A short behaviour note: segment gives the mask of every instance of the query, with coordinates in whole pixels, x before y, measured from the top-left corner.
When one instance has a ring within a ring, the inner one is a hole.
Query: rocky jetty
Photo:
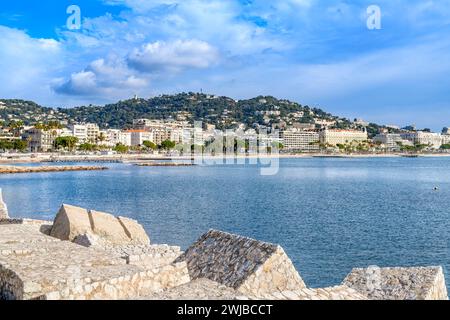
[[[164,162],[162,163],[139,163],[135,164],[136,166],[143,167],[192,167],[197,165],[190,163],[180,163],[168,162]]]
[[[448,300],[444,276],[441,267],[383,268],[354,269],[339,286],[327,288],[308,288],[281,246],[215,230],[209,231],[183,253],[179,247],[150,244],[150,240],[140,224],[130,219],[67,205],[63,205],[53,222],[0,218],[0,300],[31,299],[53,300],[136,299],[178,299],[201,300],[215,299],[230,300],[369,300],[373,299],[416,300]]]
[[[38,166],[34,167],[28,166],[0,166],[0,174],[7,174],[30,173],[53,172],[79,171],[90,171],[107,170],[107,167],[91,166]]]

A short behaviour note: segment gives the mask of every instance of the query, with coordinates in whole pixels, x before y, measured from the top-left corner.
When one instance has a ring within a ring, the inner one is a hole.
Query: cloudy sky
[[[73,106],[85,104],[102,104],[128,98],[136,94],[142,97],[185,91],[202,91],[241,99],[261,95],[272,95],[319,107],[336,114],[353,118],[358,117],[381,123],[405,125],[412,123],[437,130],[450,125],[450,0],[391,0],[353,1],[331,0],[134,0],[44,0],[38,1],[16,0],[0,3],[0,98],[27,98],[48,106]],[[376,4],[382,11],[382,30],[368,30],[367,25],[367,7]],[[66,8],[73,3],[81,8],[81,25],[79,29],[68,29]]]

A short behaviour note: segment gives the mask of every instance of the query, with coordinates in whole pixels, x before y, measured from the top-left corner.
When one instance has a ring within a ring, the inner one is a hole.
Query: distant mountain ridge
[[[241,100],[235,100],[228,97],[211,95],[199,93],[182,93],[174,95],[163,95],[146,99],[136,98],[102,106],[91,105],[71,108],[61,108],[55,109],[41,106],[31,101],[14,99],[12,100],[0,99],[0,120],[5,122],[21,120],[27,125],[32,125],[36,123],[56,120],[70,123],[79,122],[91,122],[99,124],[103,128],[130,128],[134,119],[144,118],[164,120],[199,121],[216,125],[219,129],[232,128],[239,123],[243,123],[249,126],[262,125],[270,126],[279,123],[307,123],[314,124],[318,120],[336,122],[336,127],[341,128],[355,127],[354,123],[350,120],[333,115],[318,108],[314,108],[284,99],[280,99],[270,96],[259,96],[251,99]],[[373,123],[371,126],[379,127]]]

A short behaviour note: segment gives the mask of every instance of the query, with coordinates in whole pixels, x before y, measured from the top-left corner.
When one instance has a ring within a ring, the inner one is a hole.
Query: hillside
[[[232,128],[239,123],[244,123],[249,126],[262,125],[270,126],[285,123],[289,125],[296,123],[305,123],[316,124],[322,121],[333,122],[335,127],[341,128],[358,127],[352,121],[332,115],[320,109],[304,106],[298,103],[279,99],[269,96],[261,96],[251,99],[238,101],[227,97],[222,97],[196,93],[181,93],[176,95],[163,95],[147,99],[132,99],[102,106],[84,106],[66,109],[62,108],[54,109],[41,106],[33,102],[21,100],[0,100],[0,121],[8,122],[22,120],[27,126],[35,123],[55,120],[72,122],[89,122],[98,123],[101,128],[127,128],[131,127],[133,119],[144,118],[165,120],[196,121],[200,121],[216,125],[219,129]],[[378,125],[371,124],[368,132],[378,130]]]
[[[4,122],[8,123],[16,121],[22,121],[26,125],[32,125],[36,123],[42,122],[55,121],[55,120],[62,121],[67,120],[67,115],[56,110],[51,108],[41,106],[32,101],[28,101],[17,99],[0,99],[0,122]]]

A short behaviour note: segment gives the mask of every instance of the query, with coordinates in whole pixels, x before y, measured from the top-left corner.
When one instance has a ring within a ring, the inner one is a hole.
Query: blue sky
[[[87,104],[102,104],[128,98],[136,94],[143,97],[185,91],[203,91],[242,99],[262,94],[291,99],[301,103],[321,107],[329,112],[352,118],[358,117],[379,123],[404,125],[412,123],[437,130],[450,125],[450,0],[374,0],[370,1],[308,0],[84,0],[33,1],[17,0],[0,3],[0,97],[30,99],[48,106],[73,106]],[[366,25],[368,5],[379,5],[382,13],[382,30],[369,30]],[[77,4],[81,9],[82,24],[80,30],[69,30],[66,25],[68,5]]]

